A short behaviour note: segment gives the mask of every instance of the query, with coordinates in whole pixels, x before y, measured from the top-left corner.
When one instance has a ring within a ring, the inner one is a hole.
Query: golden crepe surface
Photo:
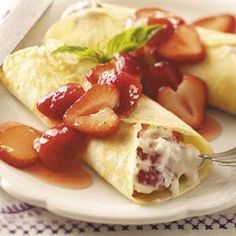
[[[134,188],[133,183],[134,169],[136,165],[136,154],[138,143],[138,132],[142,129],[142,125],[149,125],[161,127],[177,131],[183,134],[186,143],[191,143],[203,153],[211,153],[211,148],[207,141],[203,138],[190,127],[177,117],[147,97],[143,96],[139,101],[137,106],[129,117],[123,117],[120,127],[117,133],[110,137],[100,139],[88,136],[83,155],[85,161],[94,169],[109,183],[131,200],[141,203],[153,201],[162,201],[173,197],[169,191],[159,192],[154,192],[151,194],[143,194],[133,197]],[[39,115],[35,107],[38,100],[48,93],[52,92],[63,84],[70,82],[78,82],[86,89],[89,87],[84,76],[94,62],[80,60],[73,57],[65,58],[61,56],[54,58],[51,53],[52,49],[48,46],[42,46],[40,47],[34,47],[21,50],[7,57],[3,65],[3,75],[2,82],[9,90],[13,94],[31,110],[38,115]],[[193,184],[185,179],[180,182],[180,195],[195,187],[199,183]],[[199,170],[200,180],[208,174],[210,163],[205,161]]]
[[[97,48],[102,49],[108,40],[115,35],[121,32],[125,27],[126,18],[126,14],[119,14],[118,10],[116,15],[111,11],[108,12],[108,9],[98,8],[92,8],[90,9],[85,9],[60,20],[50,27],[45,36],[44,41],[46,42],[47,40],[54,39],[64,44],[72,46],[86,46],[92,48]]]

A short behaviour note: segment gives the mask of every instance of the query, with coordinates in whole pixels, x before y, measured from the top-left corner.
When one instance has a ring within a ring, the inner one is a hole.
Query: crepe
[[[184,143],[192,144],[202,153],[210,154],[212,151],[209,143],[189,126],[177,117],[147,97],[142,96],[138,102],[137,106],[128,117],[121,117],[121,123],[117,132],[112,136],[103,138],[87,137],[83,150],[80,154],[89,165],[109,183],[128,198],[135,202],[142,203],[157,201],[162,201],[179,196],[198,185],[203,178],[207,175],[210,168],[211,163],[206,161],[200,165],[196,181],[185,178],[179,178],[177,184],[178,188],[174,195],[169,189],[167,189],[146,194],[142,193],[134,194],[134,173],[137,166],[137,148],[139,144],[139,134],[144,126],[159,127],[169,131],[176,131],[182,134],[184,139]],[[43,117],[36,109],[36,102],[45,95],[55,90],[63,84],[70,82],[75,82],[80,83],[86,91],[90,86],[86,80],[85,75],[94,63],[92,60],[81,60],[74,56],[61,54],[55,55],[50,54],[55,47],[55,41],[52,46],[47,44],[46,46],[26,48],[14,53],[6,58],[3,64],[3,75],[1,80],[6,87],[14,95],[32,111],[41,118]],[[44,116],[43,121],[48,124]]]
[[[206,83],[208,90],[208,104],[228,112],[236,113],[236,96],[230,92],[236,90],[236,35],[218,32],[201,28],[197,28],[206,50],[206,59],[198,64],[189,64],[179,67],[184,74],[193,74],[201,78]],[[72,45],[96,47],[98,43],[102,49],[110,37],[118,33],[125,27],[125,22],[129,16],[131,16],[134,10],[126,7],[118,8],[120,7],[112,4],[101,3],[104,9],[100,8],[92,8],[83,12],[79,12],[75,13],[70,16],[59,21],[49,29],[45,37],[45,42],[49,39],[55,39],[63,44]],[[97,21],[92,17],[96,15],[96,18],[102,18]],[[85,35],[89,35],[89,39]],[[86,23],[84,26],[84,20]]]
[[[52,54],[53,51],[61,45],[54,40],[50,40],[44,45],[39,47],[35,46],[20,50],[7,57],[3,64],[4,75],[1,79],[3,83],[8,89],[13,94],[27,107],[32,111],[37,113],[36,103],[44,96],[55,90],[60,86],[70,82],[75,82],[79,83],[87,90],[90,86],[87,80],[81,79],[86,75],[87,71],[96,65],[95,61],[84,59],[79,59],[77,56],[61,54]]]
[[[208,90],[208,104],[221,109],[225,111],[235,113],[236,111],[236,94],[231,92],[236,90],[236,35],[227,33],[221,33],[216,31],[208,30],[202,28],[198,28],[198,32],[206,48],[206,52],[207,56],[205,60],[197,64],[185,65],[181,67],[182,72],[186,74],[191,74],[195,75],[199,77],[206,83]]]
[[[197,186],[201,182],[192,183],[192,182],[185,179],[181,179],[179,193],[173,196],[169,190],[153,192],[149,194],[138,194],[134,197],[133,175],[136,162],[136,152],[138,144],[138,134],[142,128],[142,125],[149,125],[161,127],[164,127],[169,130],[177,131],[184,135],[184,142],[193,144],[196,147],[203,153],[211,153],[211,147],[205,140],[189,126],[170,112],[166,110],[155,102],[144,96],[139,101],[137,106],[128,118],[123,118],[123,122],[117,133],[114,136],[103,139],[89,138],[85,150],[84,157],[87,163],[101,175],[105,180],[111,184],[123,194],[127,197],[135,202],[144,203],[155,201],[162,202],[175,197],[180,196]],[[201,181],[207,176],[211,163],[209,162],[204,162],[199,169],[199,176]]]

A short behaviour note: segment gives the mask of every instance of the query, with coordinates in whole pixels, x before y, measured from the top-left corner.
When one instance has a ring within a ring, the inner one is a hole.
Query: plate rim
[[[230,192],[227,197],[221,199],[215,202],[209,203],[208,205],[202,204],[202,208],[192,208],[190,204],[186,208],[178,209],[174,212],[170,212],[161,217],[157,217],[151,216],[143,218],[139,216],[135,218],[134,216],[128,216],[113,214],[113,217],[111,217],[110,213],[100,214],[96,214],[86,213],[86,207],[81,212],[75,211],[70,208],[61,207],[59,202],[54,203],[51,198],[43,195],[43,194],[32,197],[28,196],[31,195],[25,191],[21,192],[20,188],[15,188],[11,180],[15,178],[19,173],[10,173],[16,170],[15,168],[10,166],[4,162],[0,161],[0,184],[3,190],[9,194],[19,199],[35,206],[43,208],[51,212],[56,214],[67,218],[89,222],[93,223],[116,224],[141,225],[164,223],[176,221],[187,218],[198,217],[204,215],[208,215],[227,209],[236,205],[236,191]],[[27,181],[33,181],[47,185],[45,186],[55,187],[39,179],[29,180]],[[145,205],[138,205],[128,200],[126,201],[131,204],[142,207],[149,206],[150,208],[151,204]],[[22,172],[22,176],[17,176],[24,179],[27,174],[20,170],[17,171]],[[158,211],[158,203],[154,206]],[[178,199],[178,198],[171,200],[170,201]],[[37,178],[32,176],[31,178]],[[8,176],[12,174],[12,176]]]
[[[14,185],[7,175],[8,174],[4,174],[0,171],[1,178],[0,180],[0,184],[3,190],[19,199],[39,207],[42,207],[56,214],[73,219],[96,223],[117,224],[141,225],[148,224],[165,223],[180,220],[189,217],[201,216],[207,214],[211,214],[231,207],[236,205],[236,191],[233,192],[230,202],[228,198],[221,199],[221,204],[209,204],[208,207],[203,207],[199,209],[183,209],[177,213],[167,217],[161,219],[157,219],[153,217],[149,217],[143,218],[139,217],[134,219],[130,219],[130,217],[124,218],[124,216],[116,216],[116,218],[109,216],[104,216],[98,215],[96,216],[82,212],[71,213],[68,209],[64,209],[59,207],[51,202],[49,198],[44,199],[38,195],[36,198],[30,198],[26,192],[21,193],[20,189],[15,188]],[[0,160],[0,170],[2,169],[2,164]],[[61,3],[64,0],[60,0]]]

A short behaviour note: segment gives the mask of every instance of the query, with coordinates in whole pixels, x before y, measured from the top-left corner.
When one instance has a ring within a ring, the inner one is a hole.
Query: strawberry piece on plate
[[[50,94],[42,99],[37,103],[37,107],[40,112],[49,118],[57,120],[62,120],[65,113],[68,108],[78,99],[84,94],[84,90],[83,89],[79,84],[70,83],[63,86],[56,91]]]
[[[178,87],[177,91],[175,91],[169,87],[164,87],[160,89],[158,93],[157,98],[158,103],[167,109],[175,114],[184,121],[195,129],[197,129],[201,127],[204,121],[205,117],[205,113],[207,94],[207,89],[205,83],[197,77],[190,75],[184,76],[183,81]]]
[[[147,70],[146,76],[142,79],[143,88],[145,94],[154,99],[156,98],[156,95],[159,88],[163,86],[168,86],[175,90],[181,82],[182,80],[182,76],[176,65],[174,63],[167,61],[162,61],[149,66]]]
[[[148,45],[153,46],[155,47],[160,45],[162,43],[166,41],[174,32],[174,28],[172,24],[169,20],[165,18],[161,18],[149,17],[148,20],[148,25],[155,25],[159,24],[163,25],[164,28],[156,32],[151,38],[148,42]]]
[[[124,115],[128,114],[131,108],[135,106],[142,93],[142,87],[140,79],[140,77],[128,74],[129,73],[123,72],[119,72],[121,73],[118,73],[117,77],[113,84],[114,85],[120,90],[120,100],[119,105],[117,109],[117,112]]]
[[[22,168],[31,164],[36,160],[38,156],[37,152],[33,148],[33,143],[36,138],[40,137],[41,133],[38,131],[28,126],[22,124],[10,123],[6,123],[0,127],[0,159],[15,167]]]
[[[206,17],[193,22],[194,25],[222,32],[230,33],[234,33],[235,31],[236,21],[234,16],[229,14],[221,14],[221,15]]]
[[[43,165],[49,169],[57,171],[65,169],[71,160],[75,158],[78,152],[81,141],[81,134],[75,130],[64,125],[60,125],[60,126],[49,129],[43,133],[41,137],[35,140],[34,145],[35,150],[37,151],[40,159]]]
[[[99,136],[104,136],[112,134],[116,131],[119,125],[119,118],[113,110],[115,108],[118,106],[120,93],[118,89],[114,86],[109,85],[105,84],[101,85],[99,84],[94,86],[89,90],[78,100],[68,109],[64,116],[64,121],[67,125],[87,134]]]
[[[157,19],[163,18],[166,19],[171,22],[171,23],[175,29],[180,25],[185,24],[184,20],[180,17],[172,13],[162,9],[158,8],[146,7],[148,8],[141,8],[136,11],[135,16],[138,19],[142,18],[146,18],[153,17]]]
[[[114,63],[106,63],[104,64],[100,64],[91,69],[87,75],[87,80],[93,85],[98,84],[100,80],[105,81],[109,81],[107,82],[114,80],[116,76],[116,71]]]
[[[205,51],[203,46],[200,40],[200,38],[194,27],[195,26],[187,25],[180,25],[172,35],[171,37],[167,39],[164,43],[160,44],[157,50],[160,55],[161,56],[167,59],[173,60],[179,62],[197,62],[203,60],[205,57]]]

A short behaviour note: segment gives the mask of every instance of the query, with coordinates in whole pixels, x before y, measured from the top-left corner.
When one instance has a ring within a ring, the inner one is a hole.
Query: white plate
[[[19,170],[11,167],[1,161],[0,165],[1,185],[4,190],[10,194],[29,203],[43,207],[55,213],[72,218],[77,219],[95,222],[129,224],[141,224],[166,222],[188,217],[208,214],[228,208],[236,204],[236,171],[232,169],[215,166],[207,179],[199,187],[187,194],[177,199],[161,204],[154,204],[146,206],[137,205],[131,202],[121,195],[112,187],[92,172],[94,179],[94,184],[90,188],[83,190],[75,190],[65,189],[48,184]],[[236,2],[228,0],[209,1],[201,0],[177,0],[146,1],[133,1],[133,5],[157,5],[159,1],[161,6],[180,13],[188,18],[195,17],[205,14],[225,11],[236,8]],[[0,86],[0,122],[14,120],[22,122],[43,129],[43,125],[38,121],[36,117],[25,108],[3,88]],[[236,122],[236,117],[216,110],[210,110],[209,113],[219,121],[223,126],[223,134],[217,139],[212,144],[215,151],[222,151],[235,146]],[[47,13],[28,35],[19,47],[22,47],[38,43],[48,27],[53,22],[58,18],[65,7],[74,1],[57,0]]]

